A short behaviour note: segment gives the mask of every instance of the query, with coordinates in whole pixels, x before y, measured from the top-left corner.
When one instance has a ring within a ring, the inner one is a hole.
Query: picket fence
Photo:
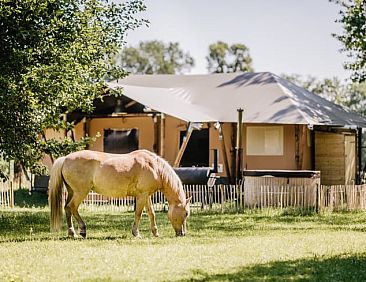
[[[192,197],[191,202],[191,212],[195,213],[211,211],[218,212],[240,211],[246,209],[261,209],[272,208],[281,209],[288,208],[309,209],[319,211],[362,210],[366,210],[366,184],[358,185],[335,185],[331,186],[317,185],[300,185],[296,184],[278,185],[275,183],[264,183],[268,185],[255,186],[249,185],[215,185],[211,187],[204,185],[184,185],[184,190],[187,197]],[[83,209],[112,211],[134,211],[135,203],[134,197],[116,198],[103,196],[91,191],[84,200],[82,206]],[[10,208],[14,207],[14,184],[10,181],[5,182],[0,182],[0,208]],[[168,203],[165,197],[160,191],[151,196],[155,211],[168,211]]]
[[[366,183],[361,185],[341,185],[325,186],[321,186],[318,193],[318,198],[317,205],[319,210],[327,210],[331,211],[344,210],[366,210]]]
[[[5,182],[1,181],[0,184],[0,208],[13,208],[14,206],[14,186],[12,181],[7,181]]]
[[[326,186],[322,185],[316,186],[304,185],[300,186],[292,185],[263,185],[252,190],[244,185],[215,185],[211,187],[204,185],[184,185],[184,189],[187,197],[192,197],[191,202],[191,212],[195,213],[212,211],[219,212],[239,211],[246,209],[261,209],[272,208],[281,209],[288,208],[309,209],[318,211],[357,210],[366,210],[366,185],[348,185]],[[135,201],[134,197],[118,198],[112,198],[101,195],[91,191],[83,202],[83,208],[93,210],[134,211]],[[162,192],[157,192],[152,197],[152,202],[156,211],[167,211],[168,207],[168,203]]]

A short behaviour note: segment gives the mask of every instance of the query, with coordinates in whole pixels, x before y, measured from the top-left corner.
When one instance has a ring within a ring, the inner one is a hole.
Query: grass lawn
[[[65,227],[61,234],[49,234],[48,208],[44,200],[31,201],[18,195],[17,206],[14,210],[2,210],[0,218],[0,281],[244,281],[366,281],[366,213],[352,213],[314,214],[302,215],[293,211],[275,211],[247,212],[239,214],[193,214],[189,220],[189,236],[177,239],[165,213],[157,213],[157,219],[161,237],[153,238],[150,233],[147,215],[143,216],[141,232],[144,237],[141,241],[134,239],[131,234],[133,213],[92,212],[80,210],[88,226],[88,239],[67,239]]]

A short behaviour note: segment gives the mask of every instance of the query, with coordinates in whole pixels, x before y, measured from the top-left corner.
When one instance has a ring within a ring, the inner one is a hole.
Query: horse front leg
[[[158,237],[159,237],[159,234],[156,222],[154,209],[153,206],[151,199],[151,196],[148,197],[147,206],[147,210],[150,222],[150,225],[153,236]]]
[[[139,196],[141,197],[136,197],[136,202],[135,219],[132,228],[132,233],[137,239],[141,239],[142,238],[139,231],[139,226],[143,209],[145,206],[147,201],[147,197],[143,196],[144,197]]]

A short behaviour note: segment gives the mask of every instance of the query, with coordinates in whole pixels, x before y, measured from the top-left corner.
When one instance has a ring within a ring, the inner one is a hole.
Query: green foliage
[[[16,207],[25,208],[43,208],[47,206],[48,204],[48,195],[45,193],[41,193],[35,192],[30,195],[28,189],[18,189],[14,191],[14,203]]]
[[[118,59],[117,64],[130,73],[137,74],[177,74],[189,71],[192,66],[194,66],[194,59],[187,53],[182,50],[177,42],[175,43],[170,42],[167,44],[161,41],[153,40],[151,41],[140,42],[137,47],[127,47],[123,49]]]
[[[136,13],[145,8],[140,0],[133,0],[118,5],[106,0],[0,0],[0,112],[0,150],[7,158],[19,161],[26,167],[34,167],[43,156],[46,148],[51,153],[55,152],[55,140],[45,141],[40,138],[45,128],[64,129],[67,125],[62,118],[63,114],[79,109],[89,113],[93,108],[93,99],[102,96],[106,88],[104,82],[106,78],[119,78],[125,75],[124,71],[113,63],[113,59],[123,45],[126,32],[142,24],[143,20],[136,19]],[[63,140],[61,147],[70,148],[70,140]],[[75,148],[84,144],[86,140],[82,140]]]
[[[345,103],[346,106],[352,110],[359,113],[365,117],[366,117],[366,81],[362,83],[352,83],[352,84],[348,86],[347,91],[348,93],[347,98],[348,98],[346,102]]]
[[[10,171],[9,166],[9,162],[5,160],[4,159],[0,154],[0,181],[5,180],[9,179],[8,178],[8,177]]]
[[[209,45],[209,54],[206,58],[208,63],[208,68],[209,72],[214,73],[225,73],[238,72],[240,71],[245,72],[249,72],[253,71],[252,64],[252,58],[250,57],[249,50],[246,45],[242,44],[234,44],[230,46],[227,43],[220,41]]]
[[[346,1],[333,1],[338,3],[342,6],[342,10],[340,12],[340,19],[338,20],[342,25],[343,31],[341,35],[334,34],[334,37],[338,39],[344,46],[343,52],[346,52],[351,61],[345,63],[344,67],[352,71],[352,80],[360,82],[366,81],[366,0],[348,0]]]

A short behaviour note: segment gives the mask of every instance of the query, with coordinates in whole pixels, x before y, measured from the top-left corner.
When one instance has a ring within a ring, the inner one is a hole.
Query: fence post
[[[318,182],[316,185],[315,201],[315,209],[316,213],[319,213],[319,192],[320,194],[319,189],[320,189],[318,185]]]
[[[13,208],[14,208],[14,193],[13,184],[11,180],[10,183],[10,198],[11,196],[10,207]]]
[[[224,211],[224,196],[223,187],[224,187],[223,185],[219,185],[220,189],[221,197],[221,213],[225,212]]]
[[[208,186],[209,197],[208,198],[209,205],[209,209],[212,210],[213,198],[213,188],[212,186]]]

